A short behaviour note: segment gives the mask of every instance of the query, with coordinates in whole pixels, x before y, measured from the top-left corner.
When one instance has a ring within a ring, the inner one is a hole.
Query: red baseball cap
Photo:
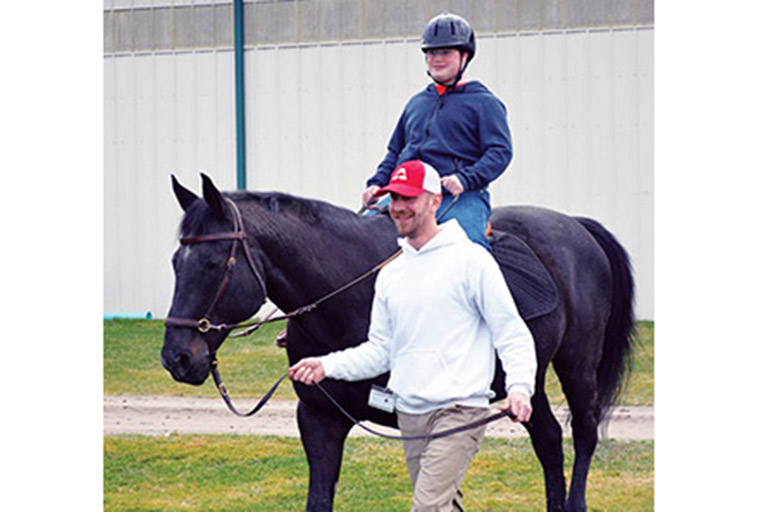
[[[441,194],[441,186],[439,174],[432,166],[419,160],[412,160],[403,163],[394,169],[391,175],[390,181],[388,185],[378,190],[374,195],[378,197],[391,192],[407,197],[415,197],[424,192],[429,192],[435,194]]]

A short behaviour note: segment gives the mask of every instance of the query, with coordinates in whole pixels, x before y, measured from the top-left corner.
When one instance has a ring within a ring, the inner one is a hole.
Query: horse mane
[[[239,203],[241,208],[250,209],[248,205],[256,205],[261,209],[272,214],[288,217],[307,224],[316,224],[326,219],[336,222],[358,218],[355,214],[350,210],[319,200],[303,198],[280,192],[262,192],[238,191],[236,192],[225,192],[224,195]],[[193,202],[185,212],[179,228],[180,234],[200,233],[210,212],[210,207],[202,200]]]
[[[294,196],[281,192],[261,192],[240,191],[224,194],[239,204],[245,215],[249,212],[258,215],[269,214],[307,226],[327,226],[329,230],[334,226],[342,225],[346,227],[360,223],[361,218],[351,210],[320,200]],[[254,207],[259,210],[258,214],[253,211]]]
[[[305,241],[304,252],[322,251],[326,243],[335,244],[342,243],[361,248],[371,243],[376,246],[395,240],[397,234],[388,216],[378,215],[363,217],[351,210],[320,200],[294,196],[286,193],[277,192],[233,191],[223,193],[224,196],[234,201],[238,206],[245,222],[276,246],[291,247],[295,245],[295,240],[300,239]],[[188,207],[179,227],[181,237],[205,233],[207,224],[210,223],[210,208],[204,200],[200,199]]]
[[[272,214],[295,219],[306,224],[316,224],[328,219],[336,222],[356,217],[352,211],[320,200],[299,197],[280,192],[261,192],[240,191],[225,194],[237,202],[255,204]]]

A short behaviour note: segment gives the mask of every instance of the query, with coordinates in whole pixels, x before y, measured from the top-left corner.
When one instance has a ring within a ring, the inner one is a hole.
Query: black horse
[[[177,381],[201,385],[210,373],[212,357],[230,330],[201,332],[193,327],[204,316],[213,323],[235,323],[253,317],[267,296],[285,312],[312,302],[365,272],[397,250],[396,231],[387,215],[364,217],[326,203],[277,193],[232,192],[224,194],[204,175],[202,199],[173,180],[173,190],[185,213],[180,228],[183,245],[174,253],[175,290],[168,318],[194,319],[189,325],[168,324],[161,361]],[[549,210],[531,207],[506,207],[493,210],[492,221],[496,233],[513,233],[525,241],[546,266],[558,291],[554,309],[527,322],[536,342],[538,365],[532,419],[525,425],[544,471],[548,511],[586,511],[586,478],[598,438],[598,427],[622,386],[630,364],[632,348],[634,283],[627,253],[609,232],[593,220],[571,217]],[[332,511],[345,440],[352,425],[316,388],[293,383],[298,399],[297,419],[310,470],[306,511]],[[306,356],[319,355],[358,344],[366,339],[373,292],[372,278],[332,298],[310,313],[293,318],[288,324],[287,354],[291,365]],[[551,361],[570,407],[575,456],[570,491],[566,499],[561,428],[553,415],[545,391],[545,372]],[[370,384],[386,385],[387,373],[372,380],[354,383],[326,380],[323,387],[359,419],[396,427],[395,416],[367,406]],[[503,377],[498,363],[493,387],[498,399],[504,398]],[[247,257],[251,264],[234,265],[234,261]]]

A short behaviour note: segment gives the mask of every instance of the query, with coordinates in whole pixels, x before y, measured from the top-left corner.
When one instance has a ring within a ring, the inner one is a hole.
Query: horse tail
[[[597,370],[599,414],[599,422],[603,419],[610,406],[613,405],[624,389],[625,379],[632,367],[632,354],[635,336],[634,298],[635,288],[630,259],[625,249],[611,233],[596,220],[577,216],[578,221],[585,227],[601,247],[608,258],[612,277],[612,303],[604,340],[602,357]]]

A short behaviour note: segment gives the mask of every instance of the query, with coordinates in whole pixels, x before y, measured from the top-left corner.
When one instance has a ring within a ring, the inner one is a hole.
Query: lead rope
[[[408,441],[423,440],[432,440],[450,436],[466,431],[472,430],[506,417],[515,420],[516,416],[509,410],[503,410],[485,418],[457,427],[429,434],[402,436],[387,434],[368,427],[350,413],[318,382],[313,385],[321,391],[330,402],[354,425],[375,436],[390,440]],[[246,413],[239,412],[233,404],[226,388],[221,379],[217,366],[217,360],[213,358],[211,371],[216,386],[230,411],[239,417],[249,417],[255,414],[264,407],[274,394],[282,382],[288,377],[287,373],[281,376],[252,410]]]
[[[256,405],[253,409],[246,413],[240,412],[234,405],[229,395],[228,391],[221,378],[218,369],[218,361],[214,358],[211,363],[211,373],[217,388],[225,403],[231,412],[240,417],[249,417],[255,414],[266,405],[281,384],[287,377],[287,373],[280,377],[275,383]]]
[[[509,410],[503,410],[485,418],[457,427],[429,434],[402,436],[386,434],[375,430],[363,424],[349,413],[344,407],[339,404],[321,384],[315,382],[315,385],[343,415],[355,425],[367,432],[375,436],[391,440],[409,441],[422,440],[432,440],[450,436],[462,432],[475,429],[482,426],[506,417],[516,420],[516,416]]]

